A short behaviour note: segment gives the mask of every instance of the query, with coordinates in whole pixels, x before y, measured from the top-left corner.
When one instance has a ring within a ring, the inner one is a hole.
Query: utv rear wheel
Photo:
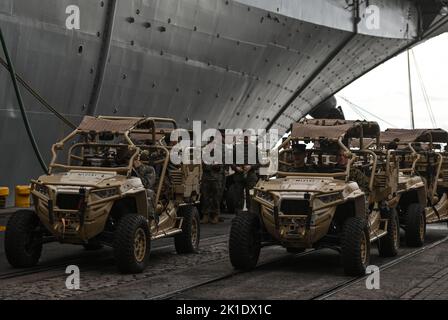
[[[43,237],[40,228],[40,222],[38,216],[33,211],[21,210],[13,214],[7,223],[4,243],[6,256],[9,263],[16,268],[23,268],[35,266],[38,262],[40,258],[42,250],[42,241]]]
[[[193,206],[187,206],[179,209],[179,216],[183,217],[182,229],[182,233],[175,236],[175,246],[177,254],[197,253],[199,249],[200,235],[200,217],[197,208]]]
[[[147,221],[143,216],[132,214],[127,214],[122,217],[115,232],[114,245],[114,254],[117,267],[123,273],[142,273],[148,262],[150,250],[150,234]]]
[[[364,219],[357,217],[351,217],[346,220],[343,227],[342,244],[342,260],[345,273],[350,276],[358,276],[365,275],[365,271],[370,261],[370,242],[369,233],[366,222]]]
[[[400,245],[400,228],[397,215],[395,209],[390,209],[390,217],[388,220],[387,233],[388,234],[378,240],[378,245],[379,255],[382,257],[392,257],[397,256]]]
[[[261,247],[260,228],[259,217],[254,213],[242,212],[233,219],[230,233],[229,244],[229,254],[232,265],[237,269],[244,270],[254,269],[258,261]]]
[[[419,247],[423,246],[425,240],[426,230],[426,225],[425,212],[421,205],[416,203],[409,205],[406,214],[406,230],[405,234],[406,242],[407,246],[414,247]]]

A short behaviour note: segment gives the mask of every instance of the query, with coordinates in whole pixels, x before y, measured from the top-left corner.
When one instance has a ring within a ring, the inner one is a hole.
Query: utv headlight
[[[257,190],[255,194],[256,194],[257,197],[266,201],[270,203],[274,203],[274,198],[272,194],[271,193]]]
[[[48,198],[49,196],[49,190],[47,186],[39,184],[35,184],[34,190],[44,196]]]
[[[118,194],[118,189],[114,188],[109,189],[99,190],[98,190],[90,192],[94,195],[98,196],[98,197],[103,199],[112,197]]]

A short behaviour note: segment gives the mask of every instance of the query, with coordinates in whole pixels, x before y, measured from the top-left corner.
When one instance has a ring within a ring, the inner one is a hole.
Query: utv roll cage
[[[445,152],[435,152],[435,148],[440,148],[439,144],[448,144],[448,132],[442,129],[388,129],[380,134],[380,146],[383,148],[388,148],[392,142],[397,146],[397,150],[394,150],[395,154],[403,156],[403,164],[409,167],[400,169],[402,173],[410,175],[420,175],[428,170],[429,160],[425,155],[432,153],[437,159],[434,165],[436,169],[434,176],[435,182],[431,191],[430,189],[430,200],[437,192],[438,181],[441,174],[443,179],[442,183],[448,182],[448,175],[444,174],[448,169],[443,167],[446,156]],[[417,150],[419,143],[422,150]],[[447,179],[444,179],[445,175]]]
[[[284,154],[292,152],[292,144],[300,142],[318,144],[321,149],[308,149],[307,152],[314,152],[315,151],[319,153],[318,168],[323,162],[321,158],[323,153],[322,145],[329,143],[337,146],[347,154],[348,162],[345,171],[333,173],[329,172],[292,172],[278,171],[277,176],[325,177],[344,178],[348,182],[350,170],[354,162],[358,160],[358,155],[368,155],[372,157],[372,172],[376,171],[378,157],[376,153],[370,150],[364,148],[366,139],[373,139],[379,142],[380,132],[379,126],[376,122],[360,121],[330,120],[306,119],[292,125],[290,136],[279,146],[279,165],[292,167],[291,163],[286,162],[282,159]],[[355,151],[349,149],[351,139],[359,139],[360,149]],[[374,174],[370,179],[370,189],[373,189],[374,181]]]
[[[125,117],[104,117],[106,116],[95,117],[85,116],[78,128],[71,133],[62,140],[52,146],[52,160],[50,164],[50,175],[54,168],[65,170],[97,170],[115,172],[122,174],[130,175],[133,162],[139,154],[136,137],[143,137],[148,143],[148,145],[155,145],[164,146],[159,142],[169,133],[173,130],[177,129],[177,125],[174,119],[147,117],[149,118]],[[86,147],[93,148],[116,148],[127,149],[134,151],[126,166],[109,168],[105,167],[85,166],[71,166],[71,160],[84,161],[83,153]],[[57,155],[58,151],[62,150],[66,144],[76,136],[80,136],[80,140],[84,139],[87,142],[76,142],[68,149],[68,156],[67,165],[57,163]],[[124,141],[114,144],[101,143],[95,142],[102,136],[110,137],[112,139],[122,138]],[[77,148],[81,148],[81,156],[72,153]]]

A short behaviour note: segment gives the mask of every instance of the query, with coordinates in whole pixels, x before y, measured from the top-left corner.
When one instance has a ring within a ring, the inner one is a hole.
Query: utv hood
[[[265,191],[270,191],[282,197],[297,193],[303,194],[304,193],[318,193],[322,194],[340,192],[348,195],[359,189],[358,185],[354,182],[348,183],[342,180],[338,180],[333,178],[311,177],[295,177],[293,178],[284,178],[261,182],[258,186],[258,189]]]
[[[78,186],[86,186],[102,188],[112,186],[121,185],[119,184],[127,178],[114,172],[88,171],[71,170],[65,173],[56,174],[48,176],[41,176],[38,181],[46,185],[62,185],[69,186],[67,185]]]

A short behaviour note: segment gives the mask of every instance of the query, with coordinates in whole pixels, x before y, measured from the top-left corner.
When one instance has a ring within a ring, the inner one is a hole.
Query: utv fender
[[[423,208],[426,207],[426,192],[424,187],[420,187],[420,188],[412,190],[409,191],[401,195],[399,202],[399,206],[405,210],[412,204],[418,204],[422,206]]]
[[[336,210],[335,214],[334,219],[342,222],[351,217],[357,217],[361,219],[365,219],[366,217],[366,202],[364,197],[359,197],[357,198],[339,205]]]
[[[147,203],[145,191],[139,194],[139,197],[133,196],[126,197],[116,201],[113,206],[110,214],[113,218],[118,219],[126,214],[135,213],[144,217],[147,218],[147,211],[144,211],[144,209],[147,209]]]
[[[136,208],[136,212],[147,219],[149,218],[148,215],[149,210],[148,209],[148,196],[146,190],[136,194],[132,197],[134,200]]]
[[[367,210],[366,205],[366,198],[365,196],[361,196],[361,197],[356,198],[353,203],[354,203],[354,208],[355,216],[358,217],[362,218],[366,218],[366,214]]]

